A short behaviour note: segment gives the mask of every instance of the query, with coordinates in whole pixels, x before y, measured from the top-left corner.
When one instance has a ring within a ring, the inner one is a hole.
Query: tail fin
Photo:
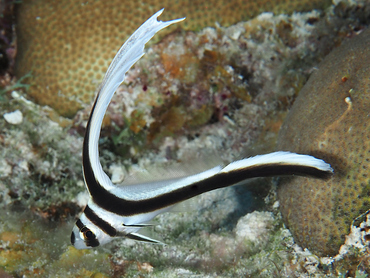
[[[264,177],[271,176],[294,175],[311,176],[319,178],[328,178],[333,174],[333,170],[329,164],[322,160],[309,155],[305,155],[280,151],[252,157],[236,161],[231,163],[222,169],[220,173],[230,174],[240,172],[248,172],[248,177]]]

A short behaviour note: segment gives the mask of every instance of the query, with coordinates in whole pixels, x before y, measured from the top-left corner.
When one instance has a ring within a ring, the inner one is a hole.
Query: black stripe
[[[70,240],[72,245],[74,245],[75,241],[75,235],[73,231],[72,231]]]
[[[89,206],[86,206],[84,212],[86,217],[94,224],[107,234],[112,237],[116,236],[117,232],[115,228],[110,225],[109,223],[102,219],[97,215],[95,213]]]
[[[91,166],[89,154],[89,140],[91,129],[91,121],[96,105],[97,101],[99,97],[99,92],[97,97],[96,98],[90,113],[89,119],[86,128],[83,144],[82,162],[83,166],[83,170],[86,183],[86,185],[89,191],[97,184],[98,184],[96,180]],[[88,183],[87,180],[93,180],[96,182],[92,183],[92,182]]]
[[[80,232],[85,226],[79,218],[76,222],[76,226],[79,228]]]
[[[88,167],[84,167],[86,183],[89,184],[90,193],[95,203],[102,208],[108,211],[124,216],[129,216],[137,214],[151,212],[177,203],[188,199],[208,191],[233,185],[244,180],[256,177],[264,177],[288,175],[296,175],[311,176],[319,178],[327,178],[331,176],[331,172],[320,170],[316,168],[298,165],[292,165],[274,164],[260,165],[232,171],[225,173],[220,173],[206,179],[193,184],[153,198],[144,200],[136,201],[122,199],[105,190],[95,179],[90,165],[88,163]]]
[[[96,105],[98,98],[97,96],[92,109],[87,126],[83,146],[83,168],[86,185],[93,200],[97,205],[106,210],[122,216],[129,216],[137,214],[151,212],[177,203],[188,199],[208,191],[233,185],[247,179],[257,177],[265,177],[287,175],[296,175],[311,176],[319,178],[327,178],[331,176],[331,172],[320,170],[316,168],[299,165],[269,164],[253,166],[241,169],[234,170],[226,173],[220,173],[203,180],[173,191],[150,199],[135,201],[122,199],[107,191],[96,179],[91,166],[89,155],[89,142],[91,121]],[[111,227],[107,222],[99,218],[97,221],[97,226],[101,225],[105,226],[104,222]],[[114,233],[106,226],[105,228],[111,233]]]

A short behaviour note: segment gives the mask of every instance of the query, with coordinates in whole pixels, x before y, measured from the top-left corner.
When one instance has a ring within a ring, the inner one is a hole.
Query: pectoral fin
[[[128,227],[141,228],[155,226],[152,224],[148,224],[142,223],[144,224],[140,224],[128,225],[122,224],[123,226]]]

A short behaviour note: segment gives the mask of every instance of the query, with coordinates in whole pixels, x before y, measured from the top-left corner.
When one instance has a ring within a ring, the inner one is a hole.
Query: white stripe
[[[333,170],[329,164],[322,160],[309,155],[305,155],[287,152],[280,151],[262,155],[259,155],[241,160],[233,162],[228,165],[222,169],[221,173],[225,173],[240,169],[251,167],[266,165],[271,164],[290,165],[294,165],[310,167],[315,168],[319,170],[329,172],[333,172]]]
[[[140,184],[129,185],[125,185],[121,187],[116,187],[110,191],[112,193],[121,199],[137,201],[149,199],[171,192],[184,187],[190,186],[195,183],[204,180],[213,176],[219,173],[222,168],[221,166],[218,166],[203,172],[183,178],[177,179],[159,181]]]
[[[93,210],[95,214],[108,223],[118,231],[126,233],[134,233],[141,229],[140,227],[126,227],[132,225],[145,224],[151,220],[156,216],[161,213],[169,210],[169,207],[151,212],[148,213],[138,214],[132,216],[124,217],[116,214],[112,212],[107,211],[100,207],[91,200],[87,203],[91,210]],[[123,227],[123,224],[128,225]]]

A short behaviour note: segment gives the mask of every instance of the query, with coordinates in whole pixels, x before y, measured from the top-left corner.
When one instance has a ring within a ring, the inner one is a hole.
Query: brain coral
[[[370,149],[370,28],[357,36],[345,42],[326,57],[301,91],[282,127],[279,137],[278,145],[279,149],[311,154],[330,162],[336,174],[329,180],[325,181],[306,178],[294,178],[283,180],[278,188],[278,196],[284,221],[290,229],[297,243],[302,247],[306,248],[319,255],[335,255],[343,243],[353,220],[370,209],[370,178],[369,171]]]
[[[186,16],[187,20],[181,24],[182,28],[189,30],[194,30],[209,26],[214,26],[216,21],[223,25],[228,25],[254,16],[264,11],[272,11],[277,13],[310,10],[314,8],[322,8],[330,4],[331,0],[277,0],[273,1],[269,0],[246,1],[242,0],[216,1],[191,0],[173,1],[169,0],[159,1],[150,0],[142,1],[126,1],[118,0],[102,1],[98,0],[92,1],[72,0],[68,1],[28,0],[19,5],[17,15],[18,50],[16,64],[16,76],[21,77],[32,70],[33,77],[29,82],[33,85],[28,93],[41,104],[46,104],[53,107],[65,116],[72,116],[85,103],[90,103],[94,92],[115,53],[128,36],[135,30],[151,15],[162,7],[166,7],[166,11],[160,19],[165,20]]]

